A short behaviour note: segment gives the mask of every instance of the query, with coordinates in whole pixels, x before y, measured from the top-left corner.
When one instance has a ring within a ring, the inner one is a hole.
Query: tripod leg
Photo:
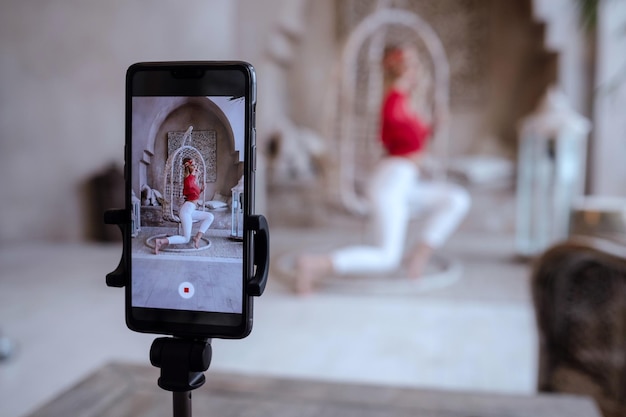
[[[192,412],[191,391],[186,391],[182,392],[173,392],[173,417],[192,417]]]

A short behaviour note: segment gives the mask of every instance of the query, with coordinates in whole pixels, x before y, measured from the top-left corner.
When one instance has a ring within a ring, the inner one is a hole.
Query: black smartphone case
[[[269,261],[269,232],[265,217],[253,214],[256,140],[255,121],[256,93],[256,78],[253,66],[244,62],[159,62],[134,64],[127,70],[126,93],[126,146],[125,150],[126,200],[125,214],[118,213],[118,217],[124,217],[126,225],[121,227],[124,235],[124,252],[120,266],[112,275],[119,275],[121,270],[126,276],[126,323],[130,329],[139,332],[174,335],[182,337],[213,338],[244,338],[251,332],[253,319],[253,297],[261,294],[265,286]],[[132,305],[132,239],[129,226],[132,222],[131,179],[133,174],[132,133],[132,100],[135,95],[162,96],[192,96],[227,95],[237,93],[246,96],[245,121],[244,196],[244,218],[242,283],[243,288],[242,313],[236,320],[229,316],[216,313],[192,311],[186,312],[152,308],[145,315]],[[228,74],[233,70],[239,78],[244,73],[245,81],[243,91],[238,87],[236,93],[231,92],[230,80]],[[201,78],[208,73],[216,75],[216,79],[207,84]]]

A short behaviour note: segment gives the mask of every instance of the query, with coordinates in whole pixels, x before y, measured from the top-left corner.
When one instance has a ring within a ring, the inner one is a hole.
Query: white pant
[[[177,235],[168,237],[168,242],[171,244],[182,244],[187,243],[191,239],[192,227],[194,220],[201,221],[199,231],[205,233],[212,223],[214,219],[214,215],[209,212],[205,212],[196,210],[196,204],[192,202],[188,201],[183,204],[179,210],[179,216],[181,223],[183,235]]]
[[[462,188],[453,184],[420,181],[417,166],[410,160],[400,157],[388,157],[379,162],[369,186],[368,195],[370,206],[369,220],[374,241],[372,245],[353,246],[337,250],[331,254],[334,270],[341,274],[352,273],[374,273],[389,272],[398,268],[402,260],[409,221],[413,216],[427,214],[425,227],[423,231],[422,242],[433,248],[439,248],[455,230],[468,211],[470,204],[469,194]]]

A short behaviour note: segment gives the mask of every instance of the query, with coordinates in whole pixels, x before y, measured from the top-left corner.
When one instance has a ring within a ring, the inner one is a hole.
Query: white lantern
[[[587,136],[590,130],[590,122],[572,110],[563,94],[558,89],[550,89],[547,93],[538,109],[521,123],[517,174],[517,189],[516,242],[518,254],[524,256],[535,256],[557,241],[567,237],[570,217],[573,201],[584,193],[584,185],[586,173],[586,158]]]
[[[134,190],[132,190],[131,201],[131,237],[137,237],[141,228],[141,216],[140,209],[141,203],[140,199],[135,196]]]
[[[244,209],[244,194],[243,177],[236,186],[231,189],[232,194],[231,207],[231,238],[236,239],[243,239],[244,215],[243,217]]]

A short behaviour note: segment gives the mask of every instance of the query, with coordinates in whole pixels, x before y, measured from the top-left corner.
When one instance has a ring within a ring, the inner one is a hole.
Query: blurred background
[[[580,196],[600,196],[623,222],[626,193],[626,77],[626,2],[619,0],[409,0],[401,1],[351,0],[192,0],[184,1],[111,0],[104,2],[76,0],[3,0],[0,7],[0,332],[5,358],[0,364],[0,415],[26,415],[109,360],[146,362],[151,337],[128,332],[123,322],[123,292],[105,287],[104,275],[115,268],[121,251],[117,229],[101,225],[102,209],[122,206],[125,70],[134,62],[174,60],[247,60],[256,67],[258,79],[258,138],[259,160],[257,210],[268,217],[272,231],[273,270],[267,295],[258,301],[257,326],[249,340],[216,345],[215,368],[226,370],[455,389],[533,393],[537,389],[538,339],[530,290],[531,262],[515,260],[520,152],[524,120],[543,111],[549,91],[559,91],[559,105],[588,122],[580,164],[573,167],[581,176]],[[441,40],[449,65],[449,128],[444,150],[448,175],[469,189],[475,203],[465,223],[447,248],[447,254],[465,267],[459,279],[438,289],[379,294],[373,286],[359,290],[328,290],[303,300],[291,294],[285,281],[294,248],[334,246],[360,234],[364,220],[341,205],[337,166],[341,166],[340,138],[334,133],[346,42],[360,22],[381,8],[402,9],[420,16]],[[409,316],[416,317],[414,326],[384,335],[379,329]],[[372,340],[383,343],[358,361],[349,355]],[[564,236],[556,236],[538,249],[542,250]],[[337,225],[345,226],[347,232],[337,234]],[[357,324],[367,318],[366,329]],[[362,363],[374,364],[366,371]]]
[[[261,123],[278,113],[285,113],[295,126],[322,134],[322,114],[345,39],[351,28],[376,6],[376,2],[283,2],[273,1],[199,2],[182,7],[167,1],[148,7],[140,1],[99,4],[88,2],[2,2],[2,135],[0,164],[3,194],[0,239],[2,243],[35,240],[79,241],[88,237],[89,221],[84,188],[89,179],[122,162],[123,143],[125,69],[132,63],[145,60],[242,59],[252,62],[259,72],[259,93],[273,105],[259,108]],[[601,23],[588,32],[579,15],[578,1],[462,2],[404,2],[425,18],[441,38],[451,64],[451,152],[457,154],[490,153],[513,157],[517,146],[517,123],[535,108],[548,86],[560,86],[574,110],[593,120],[589,157],[588,193],[624,195],[626,172],[622,163],[624,125],[617,113],[624,84],[614,85],[623,67],[623,37],[619,13],[601,11],[598,18]],[[619,8],[621,1],[606,1],[602,8]],[[260,125],[260,138],[267,138],[272,132]]]

